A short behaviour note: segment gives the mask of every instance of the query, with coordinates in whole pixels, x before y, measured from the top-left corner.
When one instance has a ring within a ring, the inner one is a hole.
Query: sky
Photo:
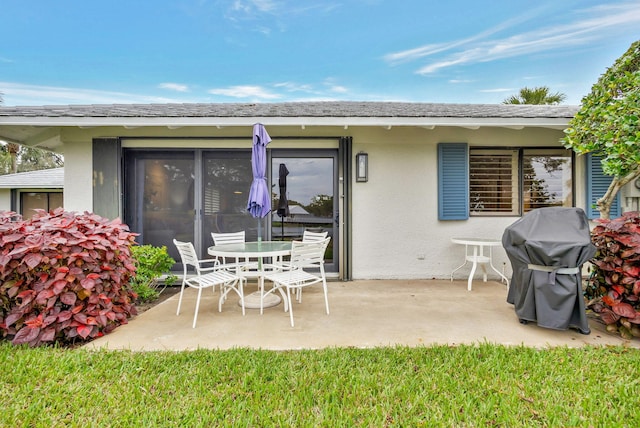
[[[551,92],[566,94],[565,104],[578,104],[601,75],[640,37],[640,1],[636,0],[393,0],[120,0],[98,1],[76,0],[0,0],[0,92],[5,106],[76,104],[228,102],[382,101],[450,103],[500,103],[524,87],[548,86]]]

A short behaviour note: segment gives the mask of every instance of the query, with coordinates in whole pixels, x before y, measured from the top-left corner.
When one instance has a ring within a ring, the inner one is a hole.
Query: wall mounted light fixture
[[[363,152],[359,152],[356,156],[356,182],[368,182],[368,154]]]

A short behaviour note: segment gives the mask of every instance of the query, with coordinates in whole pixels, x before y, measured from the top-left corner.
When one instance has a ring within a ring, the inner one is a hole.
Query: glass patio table
[[[264,279],[265,267],[272,269],[277,268],[277,264],[268,264],[264,263],[264,259],[270,258],[281,261],[283,257],[291,254],[291,241],[256,241],[236,244],[227,244],[208,247],[208,254],[217,257],[224,257],[241,259],[250,258],[258,259],[258,269],[250,272],[251,273],[242,272],[242,264],[238,262],[236,274],[246,276],[253,276],[257,277],[258,281],[259,290],[245,297],[245,308],[251,308],[271,307],[277,305],[282,301],[281,297],[275,294],[271,293],[261,302],[264,290]]]

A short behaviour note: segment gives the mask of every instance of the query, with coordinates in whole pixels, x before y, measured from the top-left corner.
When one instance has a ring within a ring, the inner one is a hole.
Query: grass
[[[523,347],[507,347],[484,344],[476,346],[440,346],[417,348],[338,349],[290,351],[283,352],[240,349],[226,351],[202,350],[187,352],[144,352],[17,348],[0,342],[0,399],[3,404],[0,426],[22,427],[85,426],[131,427],[294,426],[298,427],[473,426],[640,426],[640,350],[621,347],[552,348],[541,350]]]

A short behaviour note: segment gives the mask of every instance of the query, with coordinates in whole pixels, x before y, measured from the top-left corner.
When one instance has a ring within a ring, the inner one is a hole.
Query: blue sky
[[[523,87],[545,86],[568,95],[565,104],[578,104],[598,78],[640,35],[640,0],[497,0],[493,1],[473,0],[130,0],[89,1],[85,0],[2,0],[0,41],[0,89],[6,106],[66,104],[196,102],[274,102],[330,100],[471,103],[499,103]]]

